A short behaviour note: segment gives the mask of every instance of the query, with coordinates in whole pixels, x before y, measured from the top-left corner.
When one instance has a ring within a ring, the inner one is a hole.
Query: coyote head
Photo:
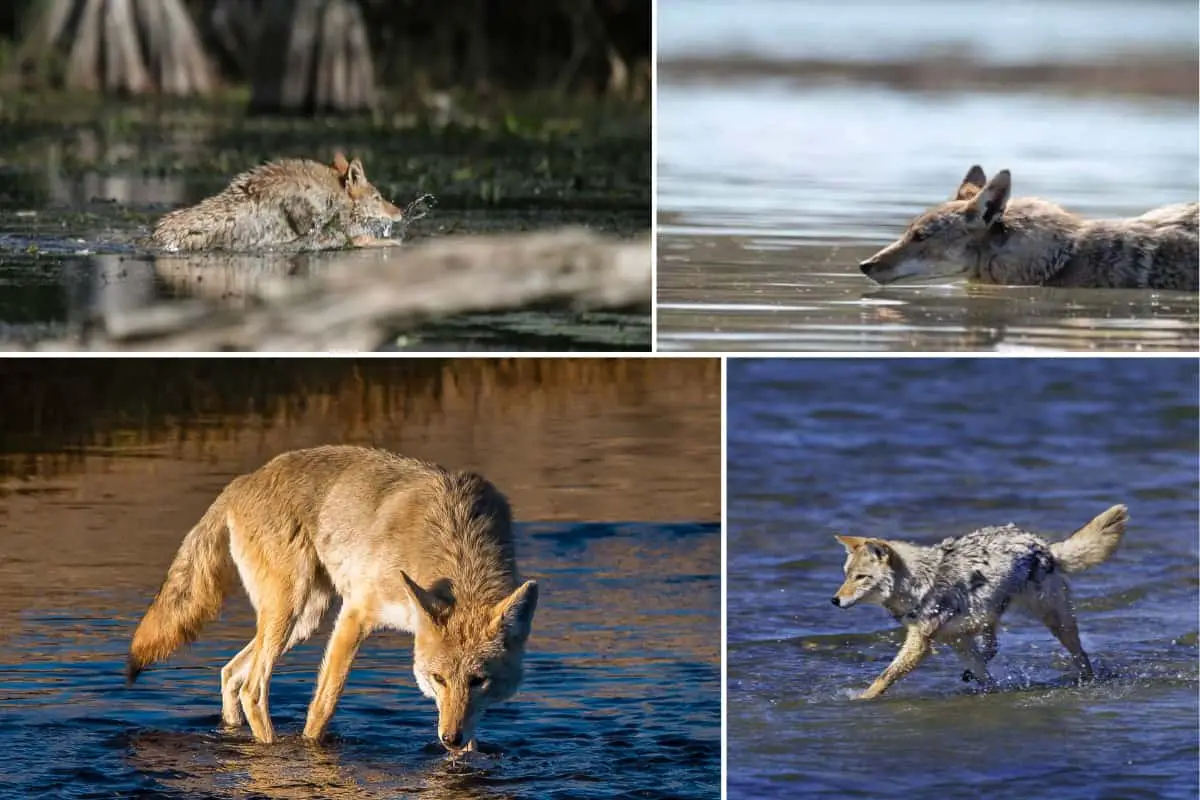
[[[379,190],[368,181],[361,161],[357,158],[349,162],[340,151],[335,156],[333,166],[344,190],[351,201],[350,228],[347,232],[351,238],[366,235],[379,238],[385,238],[390,235],[393,223],[403,220],[402,210],[384,199]]]
[[[1001,171],[988,181],[981,167],[977,165],[970,168],[953,198],[925,212],[910,223],[900,239],[861,263],[860,268],[866,276],[880,283],[888,283],[911,277],[951,277],[971,272],[977,266],[980,249],[993,224],[999,220],[1008,203],[1011,190],[1011,176],[1007,170]]]
[[[476,727],[485,709],[511,697],[517,690],[523,676],[523,657],[538,599],[538,587],[535,581],[527,581],[495,605],[475,606],[448,602],[440,595],[421,587],[404,574],[406,587],[421,615],[415,635],[414,650],[414,673],[421,691],[436,702],[439,713],[438,732],[440,741],[448,750],[459,751],[473,746]]]
[[[844,567],[845,580],[832,599],[833,604],[842,608],[848,608],[860,602],[882,604],[891,596],[895,587],[895,575],[891,563],[892,550],[884,540],[840,535],[835,537],[846,549],[847,557]]]

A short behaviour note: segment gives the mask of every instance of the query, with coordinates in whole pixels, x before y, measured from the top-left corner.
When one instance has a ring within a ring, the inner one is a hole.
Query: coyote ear
[[[407,573],[401,570],[401,574],[406,588],[412,600],[422,612],[426,620],[434,624],[440,624],[450,612],[450,605],[441,598],[423,588],[410,578]]]
[[[1008,170],[1002,170],[993,177],[978,193],[973,199],[973,205],[985,224],[990,225],[1003,213],[1009,200],[1011,189],[1011,177]]]
[[[344,180],[350,165],[349,164],[343,152],[339,151],[335,153],[332,165],[336,172],[339,178]]]
[[[359,186],[366,183],[365,171],[360,159],[356,158],[348,166],[345,179],[347,186],[354,187]]]
[[[847,552],[853,552],[868,540],[864,537],[847,536],[839,535],[834,536],[845,548]]]
[[[517,644],[524,643],[531,631],[532,621],[537,605],[539,593],[537,582],[532,580],[526,582],[506,598],[496,605],[493,611],[493,623],[497,633],[502,633],[506,640]]]
[[[975,197],[984,187],[987,181],[986,175],[980,165],[973,165],[966,174],[953,199],[960,200],[966,200]]]
[[[865,544],[871,556],[877,560],[886,561],[890,555],[891,551],[890,547],[885,541],[877,539],[868,539]]]

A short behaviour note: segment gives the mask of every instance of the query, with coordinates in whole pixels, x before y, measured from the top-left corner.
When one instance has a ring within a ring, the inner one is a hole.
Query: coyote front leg
[[[309,707],[303,736],[311,740],[319,739],[334,711],[343,689],[352,662],[362,642],[370,631],[365,618],[359,610],[343,606],[332,632],[319,673],[316,690]]]
[[[867,690],[854,699],[872,699],[883,693],[896,681],[916,668],[931,650],[931,635],[915,627],[907,629],[906,639],[901,649],[892,662]]]
[[[977,638],[967,635],[951,640],[950,645],[958,654],[966,667],[962,677],[963,681],[976,680],[985,691],[991,691],[997,686],[988,669],[988,661],[996,654],[994,629],[990,634],[986,631]]]

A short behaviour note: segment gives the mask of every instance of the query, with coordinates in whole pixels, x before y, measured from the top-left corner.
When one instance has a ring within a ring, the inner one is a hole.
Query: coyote
[[[268,708],[268,686],[273,666],[283,654],[315,632],[335,594],[343,600],[320,669],[303,736],[318,740],[332,715],[359,645],[374,629],[389,628],[414,633],[414,672],[420,691],[437,702],[439,740],[449,750],[475,749],[475,729],[484,710],[514,695],[523,677],[523,657],[538,599],[538,584],[518,581],[509,505],[503,495],[483,477],[378,450],[346,446],[329,446],[283,453],[256,471],[233,479],[184,539],[162,585],[133,635],[126,674],[131,684],[142,670],[196,639],[204,623],[216,617],[237,572],[257,615],[257,634],[221,671],[222,720],[232,727],[246,719],[256,740],[269,744],[275,738]]]
[[[859,264],[865,276],[883,284],[911,277],[931,278],[964,275],[970,280],[991,284],[1074,287],[1101,287],[1196,291],[1200,282],[1200,203],[1192,202],[1162,207],[1135,218],[1115,220],[1085,220],[1048,201],[1035,198],[1010,198],[1012,176],[1005,169],[988,181],[980,165],[971,167],[954,197],[914,219],[899,240]]]
[[[858,699],[875,698],[920,664],[935,641],[948,643],[966,664],[963,681],[975,680],[987,691],[996,686],[986,667],[997,651],[996,629],[999,619],[1012,602],[1024,607],[1040,619],[1070,653],[1084,680],[1094,677],[1090,661],[1082,647],[1064,573],[1079,572],[1104,562],[1118,546],[1129,518],[1125,505],[1114,505],[1064,541],[1048,544],[1042,538],[1014,526],[986,527],[931,547],[897,541],[837,535],[848,554],[844,567],[845,581],[831,600],[836,607],[848,608],[862,601],[881,605],[908,629],[905,641],[897,657]]]
[[[309,160],[289,159],[268,163],[238,175],[224,191],[193,206],[168,213],[158,222],[151,237],[154,243],[169,251],[278,249],[292,251],[332,249],[350,246],[388,246],[399,242],[388,239],[393,223],[403,219],[403,211],[386,200],[367,179],[360,159],[349,162],[339,151],[331,166]]]

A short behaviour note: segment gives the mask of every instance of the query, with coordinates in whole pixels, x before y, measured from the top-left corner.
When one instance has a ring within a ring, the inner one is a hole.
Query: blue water
[[[252,615],[241,601],[194,646],[144,675],[132,689],[122,686],[123,659],[134,624],[157,585],[146,586],[146,593],[88,591],[68,614],[26,613],[18,632],[0,649],[0,745],[9,766],[0,770],[0,796],[53,797],[129,796],[133,794],[388,797],[404,793],[434,797],[520,798],[646,796],[717,797],[720,765],[719,525],[580,524],[523,526],[518,533],[524,571],[540,580],[542,591],[523,689],[515,699],[486,713],[479,736],[501,754],[451,760],[436,742],[436,708],[417,691],[412,675],[410,637],[390,632],[373,633],[359,654],[331,726],[330,740],[316,748],[299,741],[325,637],[322,633],[287,655],[271,681],[271,712],[281,743],[257,746],[245,728],[233,734],[219,730],[219,669],[253,634]],[[695,570],[697,552],[708,553],[708,569]]]
[[[317,360],[159,361],[106,359],[101,362],[0,360],[0,798],[200,797],[311,798],[715,798],[720,794],[721,692],[720,366],[697,360]],[[541,589],[520,693],[483,716],[477,734],[489,753],[450,758],[437,742],[435,703],[421,695],[412,676],[411,636],[377,630],[360,649],[325,741],[313,747],[300,739],[329,625],[283,658],[271,679],[270,707],[278,742],[258,746],[245,727],[230,733],[220,727],[219,669],[254,633],[253,613],[239,588],[197,641],[124,687],[123,668],[129,641],[183,537],[224,486],[281,451],[329,442],[379,446],[487,475],[509,498],[515,511],[518,565]]]
[[[1198,637],[1198,368],[1192,359],[734,360],[728,366],[728,770],[730,798],[1057,798],[1193,798],[1197,797]],[[902,638],[897,624],[879,607],[833,608],[828,600],[842,580],[843,551],[833,534],[869,535],[929,543],[986,525],[1014,522],[1054,540],[1064,537],[1116,502],[1128,504],[1132,518],[1124,542],[1108,562],[1071,579],[1083,643],[1098,666],[1099,682],[1076,687],[1066,654],[1041,624],[1014,612],[1004,616],[994,670],[1002,691],[983,696],[961,682],[958,658],[942,648],[877,702],[850,702],[892,659]]]

